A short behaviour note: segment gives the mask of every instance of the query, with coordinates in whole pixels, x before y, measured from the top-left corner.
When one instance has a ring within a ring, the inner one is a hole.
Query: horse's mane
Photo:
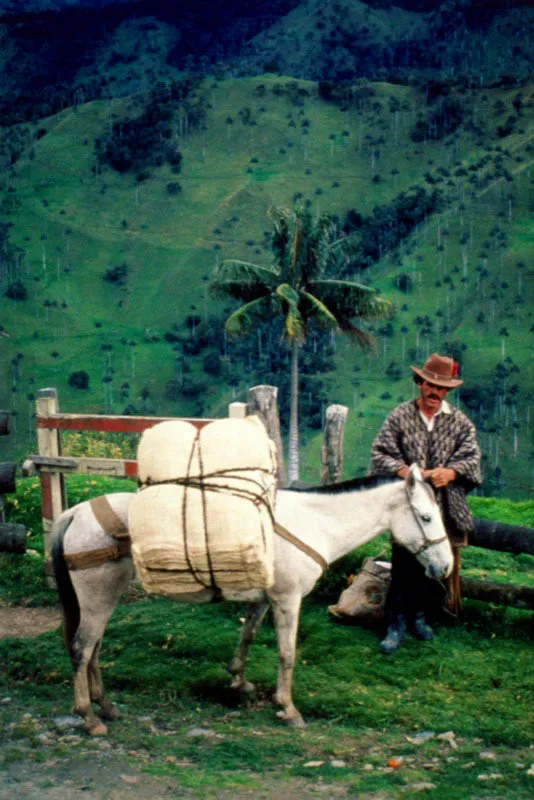
[[[345,481],[333,484],[319,486],[302,482],[297,482],[284,489],[292,492],[330,494],[338,494],[357,491],[361,491],[376,488],[380,486],[398,482],[402,480],[396,476],[368,476],[350,479]]]

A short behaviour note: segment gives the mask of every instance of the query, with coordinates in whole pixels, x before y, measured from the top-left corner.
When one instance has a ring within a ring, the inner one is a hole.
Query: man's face
[[[420,399],[423,406],[428,412],[433,413],[437,412],[442,401],[448,393],[448,389],[446,388],[440,387],[430,382],[423,380],[419,385]]]

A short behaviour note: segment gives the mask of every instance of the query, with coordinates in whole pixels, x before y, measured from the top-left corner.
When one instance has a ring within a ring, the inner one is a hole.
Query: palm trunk
[[[291,385],[290,408],[289,442],[288,445],[288,478],[290,482],[295,481],[299,479],[299,441],[298,418],[298,394],[299,372],[298,355],[299,357],[299,344],[293,341],[291,351]]]

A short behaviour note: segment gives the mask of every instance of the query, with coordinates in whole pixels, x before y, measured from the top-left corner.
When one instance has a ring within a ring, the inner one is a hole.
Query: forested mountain
[[[529,73],[533,11],[520,0],[488,3],[475,0],[407,0],[394,4],[381,0],[325,3],[321,0],[232,0],[181,0],[180,4],[163,0],[115,0],[111,2],[61,2],[57,0],[36,0],[32,3],[1,2],[0,7],[0,62],[3,78],[0,88],[0,118],[5,125],[45,116],[77,102],[145,90],[158,79],[170,79],[183,69],[207,71],[217,65],[233,75],[258,74],[269,71],[306,79],[340,81],[364,77],[407,83],[435,78],[466,79],[477,85],[525,80]]]
[[[485,491],[523,497],[533,474],[531,411],[532,361],[532,85],[529,81],[529,7],[519,3],[481,3],[470,0],[379,2],[296,2],[292,0],[216,2],[0,2],[0,327],[0,407],[15,411],[13,435],[0,442],[7,455],[22,457],[35,448],[33,412],[36,389],[57,385],[63,410],[220,416],[231,399],[246,400],[247,387],[261,382],[278,384],[284,425],[288,401],[288,357],[275,326],[260,326],[252,337],[226,342],[222,325],[231,308],[212,299],[209,289],[213,266],[226,256],[269,264],[272,231],[267,209],[273,205],[303,205],[316,213],[331,212],[336,236],[351,236],[351,254],[338,273],[373,285],[396,304],[394,317],[370,328],[378,343],[376,355],[363,355],[358,347],[315,330],[303,355],[302,409],[304,477],[316,479],[323,410],[332,401],[349,405],[345,475],[365,472],[370,443],[387,411],[412,392],[408,364],[421,363],[432,350],[453,354],[466,377],[458,400],[478,424],[484,453]]]
[[[308,79],[342,81],[364,76],[393,82],[412,83],[430,78],[463,79],[479,85],[506,79],[513,81],[523,79],[529,75],[531,27],[534,16],[528,8],[508,4],[504,6],[458,0],[436,4],[346,2],[325,3],[320,0],[309,0],[301,4],[271,27],[254,38],[245,52],[251,64],[258,67],[262,64],[286,74],[297,74]]]

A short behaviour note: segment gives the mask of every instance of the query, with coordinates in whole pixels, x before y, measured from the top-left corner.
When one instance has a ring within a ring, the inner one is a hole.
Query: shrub
[[[25,301],[28,295],[27,290],[23,282],[19,278],[10,284],[7,288],[5,292],[5,296],[11,299]]]
[[[106,282],[114,283],[120,286],[124,286],[126,284],[128,275],[129,268],[127,264],[123,262],[123,264],[113,267],[109,267],[105,272],[103,278]]]
[[[187,120],[187,129],[192,130],[200,127],[204,124],[206,112],[203,98],[195,98],[191,91],[192,86],[188,78],[180,82],[173,82],[168,88],[161,85],[155,87],[142,113],[134,118],[126,118],[114,123],[110,132],[95,140],[95,155],[100,165],[107,165],[122,174],[134,170],[138,173],[148,166],[161,165],[167,161],[172,167],[179,168],[183,157],[171,140],[174,134],[174,116],[179,109]]]
[[[183,345],[183,351],[185,355],[190,355],[194,356],[199,354],[202,348],[201,344],[198,339],[193,339],[186,341]]]
[[[396,381],[400,380],[403,374],[403,370],[401,368],[398,364],[394,362],[390,362],[386,370],[386,374],[390,380]]]
[[[218,353],[212,352],[205,356],[203,364],[203,368],[206,373],[215,376],[219,376],[221,372],[221,361],[220,357]]]
[[[440,140],[454,131],[461,123],[464,117],[464,109],[462,103],[456,98],[447,96],[430,111],[426,119],[419,119],[416,124],[411,134],[411,139],[416,142],[424,141],[428,139],[435,140]]]
[[[166,382],[165,393],[167,399],[173,401],[178,400],[182,392],[183,385],[183,381],[181,381],[176,378],[173,378]]]
[[[412,280],[408,274],[404,273],[399,273],[395,278],[393,282],[396,288],[405,293],[411,292],[413,288],[413,284]]]
[[[84,370],[80,370],[71,373],[68,383],[71,387],[82,390],[87,390],[89,387],[89,374]]]
[[[202,379],[192,380],[184,384],[182,390],[182,394],[186,397],[190,399],[195,399],[204,394],[208,391],[209,387],[209,382]]]
[[[170,196],[175,196],[181,193],[182,189],[181,184],[177,182],[172,182],[167,184],[166,188],[167,192]]]

